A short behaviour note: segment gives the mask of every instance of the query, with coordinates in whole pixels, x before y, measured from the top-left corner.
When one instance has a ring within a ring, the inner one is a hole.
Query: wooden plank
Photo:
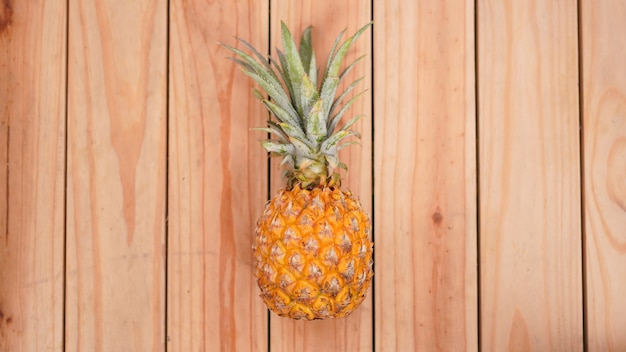
[[[377,351],[477,351],[476,195],[475,154],[474,2],[469,0],[435,1],[376,0],[374,4],[374,58],[375,206],[375,335]]]
[[[252,249],[255,221],[262,211],[267,197],[267,156],[258,143],[265,136],[250,132],[249,128],[263,125],[267,117],[262,106],[252,95],[251,82],[228,57],[232,53],[217,45],[218,41],[234,45],[234,36],[244,38],[262,51],[267,51],[268,16],[269,6],[266,0],[235,2],[225,0],[212,2],[172,0],[170,18],[170,72],[168,226],[168,349],[175,351],[217,350],[224,351],[262,351],[267,349],[267,311],[259,296],[252,268]]]
[[[63,347],[63,283],[64,277],[63,254],[64,237],[63,230],[64,208],[65,136],[66,38],[66,2],[42,2],[4,1],[0,4],[0,351],[61,351]]]
[[[553,1],[499,1],[479,0],[478,5],[479,157],[480,171],[480,244],[482,348],[486,351],[579,351],[583,349],[582,299],[579,145],[577,22],[577,2],[565,0]]]
[[[70,0],[69,5],[68,145],[66,350],[146,351],[163,349],[165,342],[165,200],[166,178],[166,90],[167,0],[145,0],[135,1],[113,0],[98,1]]]
[[[626,300],[626,200],[626,66],[626,38],[623,34],[626,30],[626,2],[614,1],[581,1],[581,37],[583,99],[584,153],[584,197],[586,252],[586,268],[588,347],[589,351],[620,351],[626,349]]]
[[[347,29],[344,39],[352,34],[371,20],[371,2],[355,2],[324,0],[320,1],[306,0],[295,2],[283,1],[272,3],[271,43],[273,48],[282,48],[280,25],[281,20],[287,24],[298,43],[302,32],[309,25],[313,25],[313,41],[320,70],[324,69],[328,54],[336,37],[342,30]],[[270,343],[272,351],[372,351],[372,323],[372,287],[366,299],[358,309],[346,318],[320,321],[296,321],[271,314],[270,331]],[[366,115],[352,128],[362,133],[361,144],[344,149],[340,155],[341,160],[349,166],[349,172],[342,184],[342,189],[350,189],[359,199],[365,211],[371,215],[372,211],[371,201],[372,197],[371,160],[372,147],[371,128],[371,30],[367,30],[355,43],[346,57],[345,63],[349,64],[362,54],[367,55],[344,80],[338,91],[342,91],[350,83],[361,76],[365,78],[354,91],[367,90],[346,114],[347,118],[361,113]],[[282,186],[281,172],[274,162],[272,169],[272,193]]]

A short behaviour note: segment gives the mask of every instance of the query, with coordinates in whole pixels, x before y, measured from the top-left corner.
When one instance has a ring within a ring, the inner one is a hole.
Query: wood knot
[[[5,315],[1,310],[0,313],[0,324],[4,322],[4,323],[8,325],[12,323],[12,316],[8,316],[5,320]]]
[[[431,219],[432,217],[432,221],[437,225],[438,225],[442,222],[443,218],[439,211],[437,211],[433,213]]]
[[[11,25],[12,21],[13,11],[12,7],[11,0],[0,0],[0,33],[1,33],[5,30]]]

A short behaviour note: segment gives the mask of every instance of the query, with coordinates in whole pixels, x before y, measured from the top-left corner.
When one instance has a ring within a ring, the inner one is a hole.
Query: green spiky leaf
[[[273,154],[284,155],[291,155],[295,153],[295,148],[296,148],[293,144],[287,143],[282,143],[270,140],[266,140],[261,142],[262,147],[266,149],[269,152]]]
[[[253,53],[258,59],[258,61],[262,63],[267,71],[277,80],[278,80],[278,78],[273,69],[268,59],[251,45],[251,44],[241,38],[237,38],[243,45],[253,52]]]
[[[341,40],[347,29],[343,29],[340,33],[336,38],[330,51],[325,68],[325,69],[323,77],[325,80],[327,76],[328,78],[328,70],[330,66],[331,62],[332,59]]]
[[[285,23],[281,21],[281,34],[283,47],[285,51],[285,59],[286,65],[283,69],[288,75],[292,85],[294,95],[291,100],[295,103],[296,111],[302,116],[304,116],[302,105],[302,100],[301,95],[305,94],[302,90],[303,84],[303,78],[305,74],[304,68],[298,50],[291,34]]]
[[[312,40],[311,30],[312,26],[308,26],[303,32],[300,43],[299,48],[299,55],[304,69],[305,68],[309,68],[311,61],[313,53]]]
[[[300,129],[295,127],[288,123],[280,123],[278,124],[281,128],[289,137],[297,140],[302,142],[302,143],[306,144],[309,150],[313,150],[314,146],[314,141],[308,139],[308,138]]]
[[[340,81],[339,72],[341,64],[349,49],[357,38],[372,24],[372,21],[361,28],[351,37],[346,40],[334,53],[329,56],[329,60],[323,80],[320,96],[324,99],[329,96],[334,97]],[[333,99],[330,100],[325,102],[324,110],[327,115],[329,114]]]
[[[268,121],[268,127],[265,127],[251,128],[251,130],[256,131],[260,131],[269,133],[274,135],[278,137],[280,142],[284,142],[282,143],[288,142],[288,137],[286,133],[277,125],[271,121]]]
[[[299,120],[297,116],[298,115],[294,116],[292,112],[289,112],[282,107],[269,100],[263,100],[262,102],[269,112],[271,112],[278,120],[282,122],[286,122],[291,124],[295,127],[300,128]]]
[[[356,79],[337,97],[337,90],[342,81],[365,56],[361,56],[341,70],[348,51],[357,39],[372,24],[369,23],[361,28],[352,36],[342,41],[345,31],[341,32],[333,44],[323,75],[319,76],[313,43],[311,27],[307,27],[303,32],[297,48],[290,31],[285,24],[281,22],[282,51],[277,49],[277,59],[267,58],[245,40],[237,38],[243,47],[250,50],[250,54],[231,46],[222,44],[236,55],[230,59],[241,67],[242,71],[256,82],[262,91],[253,90],[254,96],[261,100],[265,107],[277,121],[268,121],[266,126],[253,130],[265,132],[273,139],[262,141],[262,146],[273,156],[282,156],[281,166],[287,166],[286,176],[289,188],[298,183],[303,187],[320,184],[340,184],[340,174],[332,170],[342,168],[347,170],[347,166],[339,160],[338,151],[357,142],[344,140],[352,136],[360,137],[358,133],[349,129],[364,115],[357,115],[350,120],[339,130],[335,131],[341,118],[349,109],[362,92],[343,102],[363,78]]]
[[[345,124],[342,128],[342,130],[348,130],[350,127],[364,116],[364,114],[360,114],[354,117]]]
[[[352,84],[351,84],[337,97],[333,103],[329,112],[329,116],[332,116],[337,108],[339,107],[345,98],[363,79],[363,77],[356,79]],[[328,119],[328,123],[329,127],[332,120],[332,119]]]
[[[350,99],[340,110],[336,115],[332,117],[330,126],[329,131],[334,131],[337,125],[341,118],[345,113],[352,105],[365,91],[362,91]]]
[[[338,143],[342,140],[346,138],[351,136],[355,136],[360,137],[360,136],[357,132],[350,130],[340,130],[331,136],[322,143],[321,148],[322,153],[327,154],[336,154],[336,148]]]
[[[309,114],[306,119],[307,123],[306,129],[309,140],[313,141],[317,144],[321,142],[326,138],[327,128],[326,124],[326,120],[323,109],[323,101],[320,99],[315,103],[311,109]]]

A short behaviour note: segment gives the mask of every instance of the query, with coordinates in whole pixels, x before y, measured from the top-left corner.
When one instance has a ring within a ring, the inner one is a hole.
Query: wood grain
[[[67,269],[66,350],[115,351],[142,351],[163,349],[165,342],[165,201],[166,179],[166,88],[167,2],[163,0],[145,0],[135,1],[113,0],[100,1],[70,0],[69,5],[68,157],[67,226]]]
[[[0,351],[61,351],[63,347],[63,244],[65,145],[66,21],[66,2],[18,1],[1,1],[0,6]]]
[[[374,79],[375,243],[376,290],[375,295],[375,327],[376,351],[477,351],[476,192],[475,157],[474,9],[472,0],[443,1],[374,1]]]
[[[626,114],[626,38],[623,34],[626,29],[626,4],[622,1],[581,1],[581,45],[583,76],[582,80],[583,88],[584,182],[586,250],[586,268],[588,347],[589,351],[626,351],[626,302],[625,298],[626,289]]]
[[[487,351],[581,351],[583,347],[580,196],[577,28],[577,3],[570,1],[498,1],[480,0],[478,4],[478,37],[480,228],[480,243],[482,350]]]
[[[251,127],[262,126],[267,117],[262,106],[252,95],[251,81],[227,58],[232,53],[218,45],[218,41],[235,45],[234,36],[244,38],[265,53],[268,49],[268,1],[194,1],[172,0],[170,18],[170,50],[169,171],[168,204],[169,208],[168,295],[168,349],[174,351],[262,351],[267,349],[267,311],[259,296],[252,268],[252,248],[255,223],[267,200],[267,156],[258,142],[266,136],[249,131]]]
[[[309,25],[313,26],[313,40],[319,69],[322,73],[330,50],[337,36],[342,30],[347,29],[343,39],[352,35],[360,28],[371,20],[371,7],[369,2],[351,2],[326,0],[320,1],[307,0],[272,2],[271,27],[271,38],[272,48],[282,48],[280,29],[280,20],[284,21],[290,29],[295,40],[299,43],[301,33]],[[346,318],[311,322],[290,320],[271,314],[270,345],[272,351],[372,351],[373,332],[372,321],[372,287],[368,297],[356,311]],[[355,145],[341,151],[340,158],[349,166],[349,172],[343,181],[342,188],[351,190],[359,199],[364,209],[368,214],[372,214],[372,171],[371,157],[372,153],[371,80],[371,30],[367,30],[355,43],[344,61],[344,65],[350,64],[361,55],[367,55],[344,80],[338,91],[340,92],[350,83],[360,77],[365,77],[355,91],[367,90],[346,114],[345,121],[358,114],[366,114],[353,128],[361,133],[360,145]],[[281,172],[274,163],[272,169],[272,193],[282,186]]]

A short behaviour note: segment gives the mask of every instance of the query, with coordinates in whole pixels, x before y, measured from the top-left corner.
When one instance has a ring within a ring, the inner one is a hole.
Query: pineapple
[[[253,245],[255,274],[262,298],[269,309],[280,316],[309,320],[348,316],[364,299],[372,279],[372,243],[369,238],[371,224],[359,203],[349,191],[341,189],[340,169],[347,170],[347,166],[338,159],[338,151],[354,142],[345,142],[348,137],[360,135],[349,128],[362,116],[358,115],[340,127],[339,121],[360,93],[343,103],[346,97],[361,79],[357,80],[336,97],[339,83],[363,56],[358,58],[340,72],[340,66],[351,45],[372,23],[367,24],[340,44],[344,31],[336,39],[329,55],[323,76],[318,85],[318,70],[311,38],[311,28],[304,29],[298,49],[287,26],[281,22],[281,33],[284,52],[277,50],[278,61],[267,59],[245,40],[237,39],[253,54],[222,44],[236,54],[231,59],[260,86],[267,96],[255,89],[255,94],[275,119],[268,122],[266,127],[256,129],[272,134],[276,139],[263,141],[262,146],[273,156],[282,156],[281,166],[287,166],[283,175],[287,183],[268,203],[257,223],[255,241]]]

